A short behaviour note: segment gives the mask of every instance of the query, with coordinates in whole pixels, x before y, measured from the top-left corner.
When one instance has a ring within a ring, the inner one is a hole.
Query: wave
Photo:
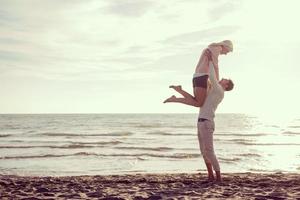
[[[0,146],[0,148],[17,148],[15,149],[22,148],[53,148],[66,149],[81,148],[87,148],[96,147],[98,146],[93,146],[77,145],[69,145],[59,146],[43,145],[29,145],[27,146]]]
[[[219,161],[230,163],[239,161],[243,160],[240,158],[236,158],[238,157],[234,158],[223,158],[221,157],[217,159],[221,160]]]
[[[292,126],[288,126],[288,128],[300,128],[300,126],[298,125],[294,125]]]
[[[271,134],[263,133],[258,133],[248,134],[234,133],[227,133],[229,134],[223,133],[217,133],[214,135],[225,136],[239,136],[246,137],[244,136],[248,137],[252,137],[263,136],[269,135]]]
[[[114,147],[117,149],[121,149],[134,150],[138,150],[153,151],[169,151],[173,150],[173,148],[165,147],[152,147],[154,148],[148,147]]]
[[[90,156],[109,157],[133,157],[140,160],[146,160],[144,157],[166,158],[175,159],[184,159],[199,158],[200,156],[200,154],[195,154],[179,153],[167,155],[163,154],[153,154],[149,153],[143,154],[102,154],[87,152],[77,152],[79,153],[69,154],[52,154],[38,155],[18,156],[4,156],[0,157],[0,159],[25,159],[44,158],[50,158],[61,157],[80,156]]]
[[[191,135],[193,136],[197,134],[182,133],[172,133],[160,131],[155,131],[157,132],[149,132],[146,134],[153,135],[157,135],[172,136],[187,136]]]
[[[270,172],[274,173],[274,171],[265,170],[261,169],[249,168],[248,171],[255,172]]]
[[[38,135],[42,135],[49,136],[51,137],[51,136],[55,137],[60,136],[68,136],[77,137],[94,136],[130,136],[134,134],[135,133],[129,132],[115,132],[111,133],[106,133],[100,134],[102,133],[94,134],[82,134],[66,133],[42,133]]]
[[[154,124],[150,125],[140,124],[141,125],[137,125],[134,127],[141,128],[158,128],[163,126],[160,124]]]
[[[0,137],[8,137],[12,135],[9,134],[0,134]]]
[[[27,128],[27,127],[22,127],[10,125],[4,125],[2,126],[4,129],[15,130],[22,129],[23,128]],[[29,128],[31,127],[28,127],[28,129]]]
[[[260,146],[287,146],[291,145],[292,146],[296,146],[300,145],[300,143],[258,143],[252,142],[254,143],[248,142],[239,141],[235,143],[238,143],[236,144],[247,145],[252,145],[257,146],[255,145]]]
[[[104,147],[107,145],[114,145],[122,143],[123,142],[117,141],[113,141],[109,142],[91,142],[83,143],[85,142],[80,143],[76,143],[78,142],[72,144],[66,145],[56,146],[58,145],[3,145],[5,146],[0,145],[0,149],[7,148],[17,148],[15,149],[22,148],[45,148],[62,149],[68,149],[85,148],[89,148]]]
[[[37,131],[33,130],[29,130],[29,131],[26,132],[28,133],[35,133]]]
[[[1,149],[10,148],[40,148],[49,147],[47,146],[31,146],[33,145],[25,146],[19,146],[11,145],[13,146],[7,145],[3,145],[5,146],[0,146]]]
[[[248,142],[252,142],[255,140],[245,139],[228,139],[230,140],[225,140],[227,141],[239,143],[247,142],[250,143]]]
[[[0,159],[26,159],[41,158],[47,158],[60,157],[69,156],[67,155],[57,155],[47,154],[45,155],[37,155],[21,156],[4,156],[0,157]]]
[[[184,125],[180,126],[173,126],[171,127],[178,128],[186,128],[193,129],[197,126],[195,125],[192,126],[188,125]]]
[[[243,154],[235,154],[235,155],[243,157],[263,157],[261,155],[253,153],[245,153]]]
[[[172,128],[184,128],[191,129],[197,127],[194,125],[173,125],[172,123],[171,127],[170,125],[165,126],[167,125],[161,124],[153,124],[149,125],[141,124],[142,125],[137,125],[133,127],[140,128],[160,128],[162,127],[167,128],[165,127],[170,128],[170,127]]]
[[[84,155],[88,156],[92,155],[97,156],[102,156],[105,154],[100,154],[88,152],[78,152],[78,153],[67,155],[68,156],[76,155],[74,156],[79,155]]]
[[[289,135],[300,135],[300,132],[296,132],[286,131],[287,132],[283,132],[282,134]]]
[[[182,153],[168,154],[170,155],[162,154],[153,154],[149,153],[131,154],[102,154],[92,153],[84,152],[80,152],[73,155],[90,155],[106,157],[134,157],[138,158],[142,160],[145,159],[142,157],[148,157],[165,158],[181,159],[196,158],[200,157],[200,154],[194,154]]]
[[[116,140],[115,141],[101,142],[71,142],[74,144],[80,144],[84,145],[88,144],[92,144],[99,145],[97,144],[102,145],[115,145],[120,144],[123,142]]]

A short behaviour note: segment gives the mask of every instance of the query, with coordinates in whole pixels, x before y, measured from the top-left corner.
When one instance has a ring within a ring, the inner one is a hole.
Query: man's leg
[[[221,172],[220,171],[216,171],[216,179],[218,182],[222,182]]]
[[[208,179],[209,181],[213,181],[214,179],[214,177],[212,165],[211,163],[204,159],[205,161],[205,162],[207,169],[208,175]]]
[[[206,128],[204,127],[202,122],[198,122],[197,126],[198,132],[198,139],[199,143],[200,151],[203,157],[204,161],[205,162],[208,174],[208,179],[209,181],[213,181],[214,179],[214,177],[212,165],[210,161],[205,157],[204,146],[203,142],[204,142],[201,135],[204,130],[202,130]]]
[[[210,121],[206,121],[203,123],[206,123],[206,129],[203,133],[202,135],[204,148],[204,153],[205,155],[212,165],[216,173],[216,180],[220,182],[222,181],[220,169],[219,163],[216,156],[214,151],[213,138],[214,126],[214,122]]]

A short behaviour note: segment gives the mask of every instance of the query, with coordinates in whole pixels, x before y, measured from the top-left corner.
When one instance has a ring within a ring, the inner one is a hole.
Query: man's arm
[[[216,76],[216,73],[212,62],[209,62],[209,79],[213,88],[217,87],[218,86],[218,82],[219,82]]]

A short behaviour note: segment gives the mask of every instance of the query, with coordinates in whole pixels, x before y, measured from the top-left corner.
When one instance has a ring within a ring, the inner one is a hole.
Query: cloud
[[[209,41],[212,42],[214,41],[228,39],[227,37],[231,34],[239,30],[239,26],[220,26],[216,27],[203,30],[186,33],[170,37],[160,42],[167,44],[168,45],[173,45],[178,46],[196,44],[205,44]]]
[[[109,5],[104,9],[109,13],[116,15],[128,17],[140,17],[144,15],[154,4],[153,2],[145,0],[124,0],[120,1],[116,0],[111,0]]]
[[[30,44],[26,41],[10,37],[9,36],[1,37],[1,34],[0,36],[0,44],[5,45],[17,45],[26,44]]]
[[[2,8],[0,8],[0,23],[7,24],[8,24],[17,20],[19,19],[15,16],[11,15],[10,15],[8,11],[7,11]]]
[[[231,27],[221,27],[186,33],[170,37],[175,33],[182,33],[182,29],[188,31],[190,26],[184,22],[188,21],[192,23],[191,27],[198,23],[192,20],[195,16],[187,13],[185,9],[196,9],[200,4],[196,2],[197,6],[189,3],[186,8],[184,2],[175,1],[173,7],[164,2],[156,2],[148,0],[129,0],[119,1],[115,0],[99,1],[90,0],[83,3],[79,1],[55,1],[30,1],[34,6],[28,3],[18,3],[14,1],[6,1],[1,9],[0,16],[7,26],[1,27],[0,40],[0,62],[10,71],[17,70],[19,75],[23,74],[27,76],[31,74],[45,78],[72,79],[95,79],[113,77],[120,73],[119,78],[137,78],[134,74],[139,73],[140,78],[142,73],[146,74],[154,71],[160,66],[155,64],[162,60],[170,58],[176,58],[176,54],[184,54],[186,48],[193,49],[199,49],[199,43],[205,44],[210,40],[225,35],[230,32]],[[161,20],[163,16],[172,23]],[[115,19],[111,14],[120,17]],[[151,15],[144,16],[147,12]]]
[[[10,62],[8,63],[15,62],[19,62],[30,61],[31,59],[25,54],[19,52],[13,51],[0,50],[0,64],[3,64],[3,60],[5,62]]]
[[[236,11],[240,6],[240,1],[236,1],[232,0],[230,1],[226,1],[228,2],[218,4],[209,10],[208,14],[210,18],[212,21],[216,21],[220,19],[226,15]]]

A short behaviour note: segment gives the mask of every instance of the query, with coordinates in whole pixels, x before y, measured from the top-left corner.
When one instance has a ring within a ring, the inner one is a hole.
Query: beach
[[[299,152],[300,140],[300,117],[296,117],[286,122],[274,121],[255,116],[243,114],[216,114],[216,130],[214,134],[214,144],[223,175],[223,183],[208,182],[205,165],[200,152],[196,129],[197,114],[50,114],[24,115],[12,114],[0,116],[0,199],[120,199],[136,200],[145,199],[237,199],[245,200],[252,199],[262,200],[267,199],[300,199],[300,156]]]
[[[28,176],[0,175],[0,195],[1,199],[127,199],[125,200],[137,199],[212,199],[300,199],[300,178],[299,174],[293,173],[272,173],[268,174],[256,173],[228,173],[223,175],[223,183],[207,182],[205,173],[179,173],[140,174],[108,175],[82,176],[62,176],[58,177],[52,176]]]

